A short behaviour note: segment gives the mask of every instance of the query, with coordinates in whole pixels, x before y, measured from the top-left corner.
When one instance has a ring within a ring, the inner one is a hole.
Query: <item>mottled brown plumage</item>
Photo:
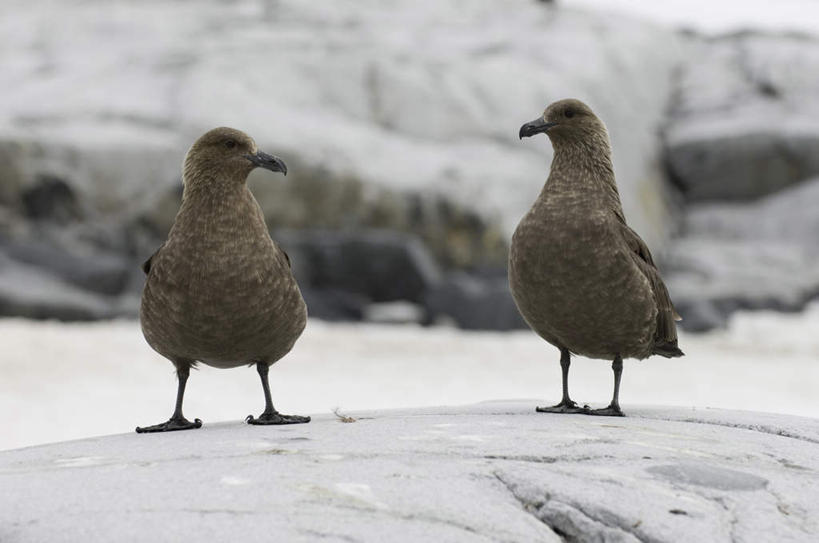
[[[180,379],[176,410],[168,422],[136,431],[167,431],[201,426],[201,421],[189,422],[182,415],[182,398],[190,367],[198,362],[219,368],[230,368],[255,364],[261,377],[266,399],[266,410],[259,419],[248,417],[248,421],[257,424],[278,424],[310,421],[308,417],[279,415],[272,406],[267,379],[268,367],[289,352],[305,327],[307,314],[306,307],[290,268],[288,257],[270,237],[261,209],[245,183],[248,175],[256,166],[286,173],[286,167],[280,159],[258,151],[255,142],[243,132],[225,127],[209,131],[196,141],[185,157],[183,173],[184,192],[181,206],[167,240],[143,267],[147,275],[140,314],[143,333],[150,346],[175,364]]]
[[[590,412],[570,401],[567,383],[571,352],[588,357],[614,360],[615,394],[610,406],[593,414],[621,415],[618,396],[623,357],[642,359],[655,354],[671,357],[683,355],[677,346],[676,313],[646,245],[626,223],[615,180],[608,135],[604,125],[583,102],[570,99],[552,103],[540,118],[521,127],[520,137],[545,132],[553,143],[554,154],[549,177],[535,203],[519,224],[512,239],[509,267],[510,288],[521,313],[531,328],[547,341],[560,349],[563,372],[563,401],[556,406],[538,410],[553,412]]]

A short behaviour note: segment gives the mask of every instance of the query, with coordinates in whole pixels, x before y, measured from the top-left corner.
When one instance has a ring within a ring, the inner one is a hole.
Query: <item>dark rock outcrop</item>
[[[94,250],[87,246],[82,254],[73,253],[62,247],[45,243],[39,240],[15,241],[7,242],[0,238],[0,251],[12,260],[43,270],[61,280],[76,287],[91,292],[111,296],[122,294],[128,285],[131,274],[130,266],[132,263],[119,254]]]
[[[714,39],[695,41],[688,59],[680,69],[677,88],[672,100],[668,125],[665,130],[666,161],[672,177],[690,201],[747,201],[770,194],[819,174],[819,109],[815,98],[819,93],[819,79],[813,76],[819,71],[819,40],[804,36],[743,33]]]
[[[47,220],[62,224],[77,220],[82,218],[82,211],[76,195],[69,183],[55,176],[41,175],[33,186],[24,189],[21,193],[21,198],[26,218],[34,220]]]
[[[316,230],[310,231],[278,231],[275,236],[291,257],[293,268],[300,285],[316,289],[337,289],[361,295],[374,302],[405,300],[417,303],[423,301],[426,292],[440,281],[441,272],[424,245],[415,237],[390,231],[372,230],[341,232]]]
[[[276,232],[275,236],[289,255],[295,275],[304,293],[311,316],[333,320],[359,320],[363,318],[365,307],[370,303],[402,300],[421,304],[429,291],[440,283],[441,270],[424,245],[414,236],[386,230],[333,231],[327,230],[290,230]]]
[[[442,321],[451,321],[460,328],[476,330],[503,330],[522,329],[527,327],[516,306],[509,290],[508,281],[505,275],[485,277],[473,275],[462,272],[449,273],[440,284],[429,292],[424,302],[431,322]]]

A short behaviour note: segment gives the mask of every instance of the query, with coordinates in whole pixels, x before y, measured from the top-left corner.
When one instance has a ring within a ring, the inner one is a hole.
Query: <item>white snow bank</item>
[[[293,351],[275,366],[270,374],[275,405],[283,412],[299,414],[326,413],[336,407],[348,410],[465,404],[498,398],[533,398],[529,404],[556,402],[560,396],[559,352],[530,332],[494,333],[408,326],[333,324],[312,320]],[[66,324],[8,319],[0,321],[0,337],[5,338],[0,363],[0,449],[120,432],[166,420],[172,410],[176,386],[172,365],[147,346],[135,321]],[[727,330],[700,335],[683,335],[679,342],[687,357],[671,360],[656,357],[642,362],[626,361],[620,402],[628,414],[633,405],[646,404],[732,408],[816,416],[819,412],[819,335],[819,304],[803,314],[785,315],[767,312],[735,314]],[[190,377],[185,403],[186,416],[203,418],[205,424],[242,418],[263,408],[261,387],[254,369],[218,370],[204,366]],[[580,359],[572,365],[570,387],[574,400],[602,407],[611,399],[612,375],[609,362]]]

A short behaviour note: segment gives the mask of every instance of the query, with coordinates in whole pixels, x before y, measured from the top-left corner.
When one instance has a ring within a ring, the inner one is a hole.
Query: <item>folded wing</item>
[[[622,221],[621,226],[621,232],[630,250],[635,263],[650,283],[658,310],[655,337],[655,344],[652,353],[667,357],[677,357],[685,355],[677,346],[677,334],[675,321],[681,320],[672,303],[667,289],[660,276],[648,247],[635,231]]]

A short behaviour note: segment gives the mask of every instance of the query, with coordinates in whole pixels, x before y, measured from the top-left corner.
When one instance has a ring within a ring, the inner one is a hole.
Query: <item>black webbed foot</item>
[[[263,412],[257,419],[252,415],[248,415],[245,420],[246,423],[253,425],[279,425],[309,423],[312,418],[308,416],[288,415],[284,415],[274,411],[275,412]]]
[[[586,411],[586,414],[598,416],[611,416],[624,417],[625,415],[618,404],[610,404],[608,407],[600,409],[591,409]]]
[[[536,407],[536,412],[547,413],[560,413],[567,414],[588,413],[589,409],[588,406],[579,407],[573,400],[562,400],[559,404],[552,406],[540,406]]]
[[[192,422],[183,417],[177,418],[174,417],[163,423],[145,427],[136,427],[136,433],[143,433],[166,432],[200,428],[202,425],[202,421],[197,418]]]

